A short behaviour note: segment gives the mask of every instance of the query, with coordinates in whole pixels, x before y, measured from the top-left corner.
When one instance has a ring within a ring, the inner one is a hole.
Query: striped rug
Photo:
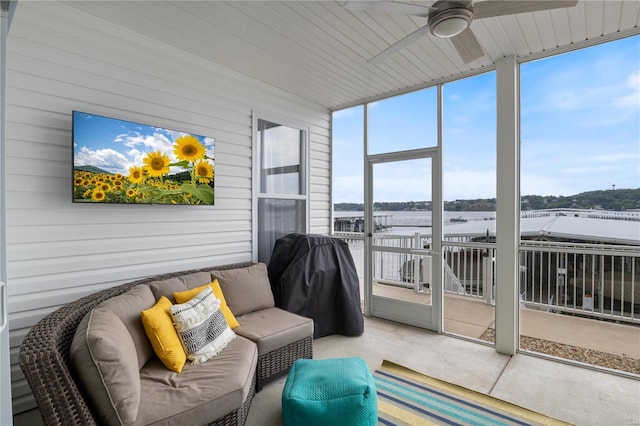
[[[568,425],[563,422],[469,389],[429,377],[385,360],[380,368],[373,373],[378,396],[379,425],[529,425]]]

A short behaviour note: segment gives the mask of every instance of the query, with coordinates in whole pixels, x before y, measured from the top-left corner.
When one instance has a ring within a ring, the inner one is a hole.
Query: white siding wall
[[[131,32],[83,14],[58,3],[20,1],[9,34],[7,70],[7,244],[11,355],[14,413],[34,407],[29,388],[17,364],[19,346],[30,326],[60,305],[100,289],[148,275],[204,266],[251,260],[251,117],[253,108],[291,118],[310,126],[311,152],[311,233],[330,232],[329,110]],[[72,143],[71,110],[78,110],[215,137],[216,181],[215,206],[127,206],[71,204]]]

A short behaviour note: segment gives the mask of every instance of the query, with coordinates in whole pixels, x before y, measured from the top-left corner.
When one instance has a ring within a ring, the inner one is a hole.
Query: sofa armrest
[[[75,381],[70,369],[70,348],[77,326],[87,312],[102,301],[91,295],[64,306],[45,317],[32,327],[21,345],[19,358],[20,366],[30,386],[39,408],[43,420],[46,425],[92,425],[96,424],[89,407]]]

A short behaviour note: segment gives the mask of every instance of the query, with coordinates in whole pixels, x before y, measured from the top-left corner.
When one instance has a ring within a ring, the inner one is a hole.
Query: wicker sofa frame
[[[87,313],[105,300],[124,293],[137,285],[203,271],[219,271],[249,266],[254,263],[248,262],[178,272],[149,277],[96,292],[67,304],[46,316],[33,326],[25,338],[20,348],[19,362],[33,393],[45,425],[69,426],[74,425],[96,425],[100,422],[95,418],[71,370],[70,347],[78,325]],[[297,358],[312,358],[312,336],[259,356],[254,380],[249,394],[241,407],[212,422],[214,426],[231,425],[244,425],[256,389],[260,390],[263,384],[285,373]]]

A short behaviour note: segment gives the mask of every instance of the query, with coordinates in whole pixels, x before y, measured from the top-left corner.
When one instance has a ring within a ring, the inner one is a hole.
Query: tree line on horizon
[[[590,191],[568,196],[552,196],[526,195],[521,197],[521,210],[537,210],[557,208],[600,209],[616,211],[621,211],[633,209],[640,209],[640,188],[634,189],[623,189]],[[496,198],[476,199],[444,201],[444,211],[496,211]],[[431,201],[407,201],[405,202],[374,202],[374,210],[383,211],[410,211],[431,210]],[[365,205],[361,203],[335,203],[333,211],[363,211]]]

